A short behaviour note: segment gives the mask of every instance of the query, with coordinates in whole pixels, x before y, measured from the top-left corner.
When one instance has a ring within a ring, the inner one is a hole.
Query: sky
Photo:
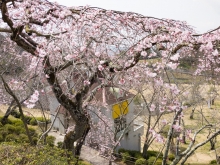
[[[216,28],[220,25],[220,0],[50,0],[55,1],[62,5],[69,6],[69,7],[74,6],[83,6],[88,5],[94,7],[100,7],[106,9],[122,11],[130,11],[134,12],[139,13],[146,16],[151,16],[159,18],[166,18],[178,20],[185,21],[195,29],[199,33],[203,33]]]

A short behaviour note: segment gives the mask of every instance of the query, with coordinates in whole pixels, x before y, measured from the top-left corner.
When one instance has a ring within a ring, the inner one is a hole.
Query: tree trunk
[[[149,158],[148,157],[147,153],[149,146],[147,142],[145,142],[143,149],[143,154],[142,154],[145,159]]]
[[[190,115],[190,119],[194,119],[194,116],[195,108],[193,108],[191,114]]]
[[[215,150],[215,139],[211,139],[210,142],[210,150]]]
[[[75,129],[68,132],[67,133],[64,138],[64,143],[63,148],[68,150],[72,152],[75,157],[78,157],[80,154],[81,148],[85,140],[86,136],[88,133],[90,129],[90,126],[88,120],[86,121],[88,122],[76,122]],[[74,142],[76,142],[77,140],[77,144],[75,148],[74,146]]]

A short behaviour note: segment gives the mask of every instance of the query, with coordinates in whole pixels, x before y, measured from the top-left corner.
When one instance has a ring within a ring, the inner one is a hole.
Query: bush
[[[22,126],[23,127],[24,126],[22,121],[20,120],[16,120],[13,124],[13,125],[18,126]]]
[[[12,133],[16,132],[16,127],[13,125],[9,124],[5,124],[4,127],[5,131],[6,129],[9,134]]]
[[[135,161],[140,158],[143,158],[141,153],[139,151],[131,150],[127,150],[127,151],[131,157],[134,157],[130,159],[132,160],[130,161]]]
[[[2,134],[0,134],[0,142],[3,142],[4,140],[4,138]]]
[[[157,157],[159,155],[158,159],[159,158],[163,158],[163,153],[156,151],[149,151],[151,150],[147,151],[147,159],[149,159],[151,157]]]
[[[217,161],[216,160],[212,160],[211,159],[210,164],[217,164]]]
[[[55,139],[57,139],[53,136],[47,136],[46,138],[46,142],[49,146],[53,147],[55,142]]]
[[[31,123],[29,124],[33,126],[37,125],[37,121],[34,117],[32,118],[31,119],[29,123]]]
[[[15,110],[11,112],[11,115],[16,118],[20,118],[21,114],[20,116],[20,112],[19,112]]]
[[[43,165],[61,165],[76,164],[76,160],[73,158],[72,154],[67,152],[67,151],[60,149],[56,147],[51,148],[50,146],[44,146],[34,147],[30,145],[26,144],[15,145],[12,143],[1,143],[0,146],[0,151],[1,165],[38,165],[36,164]],[[88,163],[84,163],[80,159],[78,163],[80,165],[89,165]],[[71,155],[69,156],[71,157],[67,158],[67,154]]]
[[[31,127],[28,127],[30,135],[30,136],[35,137],[37,137],[38,136],[35,129]]]
[[[28,136],[25,134],[21,134],[17,137],[19,138],[18,141],[20,143],[25,143],[23,142],[28,143],[29,141]]]
[[[18,136],[17,136],[14,134],[8,134],[5,138],[6,143],[7,142],[12,142],[10,141],[17,142],[18,142]]]
[[[118,149],[118,153],[120,154],[126,152],[127,150],[123,148],[119,148],[121,149]]]
[[[175,155],[173,154],[169,154],[168,157],[169,160],[172,161],[175,159]]]
[[[6,135],[8,135],[9,134],[7,130],[2,127],[1,129],[0,127],[0,133],[3,137],[5,140]]]
[[[32,140],[34,145],[37,145],[38,139],[37,137],[33,137]]]
[[[155,159],[157,158],[153,156],[151,157],[147,160],[147,164],[149,165],[153,165],[154,161],[156,160],[155,165],[161,165],[162,164],[162,160],[158,158],[157,160]]]
[[[143,158],[140,158],[135,161],[135,165],[147,165],[147,160]]]
[[[28,124],[30,124],[30,119],[31,121],[32,117],[24,115],[25,122]]]
[[[63,146],[63,142],[57,142],[57,146],[58,148],[62,148]]]
[[[129,153],[128,152],[124,152],[123,154],[122,152],[122,161],[125,162],[131,159],[130,157],[131,157]]]
[[[25,127],[19,126],[15,126],[15,130],[14,133],[18,135],[24,133],[26,133],[25,129],[23,128]]]

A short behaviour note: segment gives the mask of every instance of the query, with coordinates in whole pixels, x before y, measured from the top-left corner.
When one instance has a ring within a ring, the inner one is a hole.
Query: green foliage
[[[5,141],[8,142],[18,142],[18,136],[14,134],[8,134],[7,136],[6,134]]]
[[[24,143],[28,143],[29,141],[29,140],[26,134],[26,130],[24,128],[23,124],[21,120],[10,120],[10,123],[12,124],[6,124],[0,127],[0,142],[5,142],[3,141],[9,142]],[[33,128],[29,128],[30,135],[31,135],[33,139],[35,138],[37,139],[38,134],[37,134],[35,129]],[[36,140],[35,140],[36,142],[34,144],[38,141]]]
[[[63,142],[57,142],[57,146],[58,148],[62,148],[63,146]]]
[[[130,160],[131,155],[127,152],[123,152],[125,153],[122,153],[122,161],[125,162],[129,160]]]
[[[32,117],[24,115],[25,122],[28,124],[30,124],[30,122],[32,118]]]
[[[28,127],[30,135],[30,136],[35,137],[37,137],[37,134],[35,129],[36,128]]]
[[[43,146],[34,147],[27,144],[17,145],[19,144],[7,143],[1,143],[0,146],[0,156],[1,164],[4,165],[37,165],[35,164],[44,165],[64,165],[75,164],[75,160],[72,156],[72,154],[67,152],[67,151],[60,149],[56,147],[51,148],[49,145]],[[84,162],[80,160],[78,165],[89,165],[89,163],[84,163]],[[71,156],[68,159],[67,155]]]
[[[34,145],[37,145],[38,139],[37,137],[32,137],[32,141]]]
[[[16,118],[20,118],[21,114],[20,116],[20,112],[19,112],[15,110],[11,112],[11,115]]]
[[[35,117],[31,118],[30,123],[29,121],[30,125],[34,126],[37,125],[37,122],[35,118],[33,118]]]
[[[118,149],[118,153],[120,154],[126,152],[127,150],[123,148],[119,148],[121,149]]]
[[[5,130],[10,134],[10,133],[14,133],[16,131],[16,127],[13,125],[9,124],[5,124],[4,127]]]
[[[149,159],[151,157],[157,157],[159,155],[158,159],[159,158],[163,159],[161,158],[163,158],[163,153],[156,151],[149,151],[151,150],[147,151],[147,159]]]
[[[149,165],[153,165],[156,158],[155,156],[151,156],[147,161],[147,164]],[[155,165],[161,165],[162,163],[162,159],[158,158],[155,163]]]
[[[46,142],[49,146],[53,147],[54,145],[55,139],[57,139],[53,136],[47,136],[46,138]]]
[[[18,142],[21,143],[28,143],[29,141],[28,136],[25,134],[20,134],[19,137]]]
[[[123,158],[123,153],[124,155],[124,152],[126,157],[127,153],[129,154],[129,158],[126,159],[128,160],[135,161],[140,158],[143,158],[142,154],[138,151],[132,150],[127,150],[123,148],[120,148],[118,151],[119,155],[122,156],[122,160]]]
[[[211,160],[209,164],[217,164],[217,161],[215,160]]]
[[[37,117],[36,119],[41,122],[48,122],[49,124],[50,120],[48,119],[43,118],[45,117]]]
[[[169,154],[168,157],[169,160],[172,161],[175,159],[175,155],[173,154]]]
[[[34,126],[38,124],[38,120],[40,122],[45,122],[50,123],[50,120],[48,119],[43,118],[45,117],[36,117],[35,119],[33,116],[29,122],[29,124]]]
[[[4,138],[2,134],[0,134],[0,142],[3,142],[4,140]]]
[[[147,160],[143,158],[140,158],[135,161],[135,165],[147,165]]]
[[[138,151],[132,150],[128,150],[128,152],[131,156],[132,157],[136,158],[137,159],[142,158],[142,154]]]
[[[21,126],[24,127],[24,125],[22,121],[20,120],[15,120],[13,123],[13,125],[17,126]]]

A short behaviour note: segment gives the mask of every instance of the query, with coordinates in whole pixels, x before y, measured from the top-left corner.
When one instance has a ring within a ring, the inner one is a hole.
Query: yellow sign
[[[129,109],[128,108],[129,104],[128,106],[128,102],[126,99],[126,101],[116,104],[112,106],[112,115],[113,119],[115,119],[121,116],[122,115],[123,115],[127,114]]]

